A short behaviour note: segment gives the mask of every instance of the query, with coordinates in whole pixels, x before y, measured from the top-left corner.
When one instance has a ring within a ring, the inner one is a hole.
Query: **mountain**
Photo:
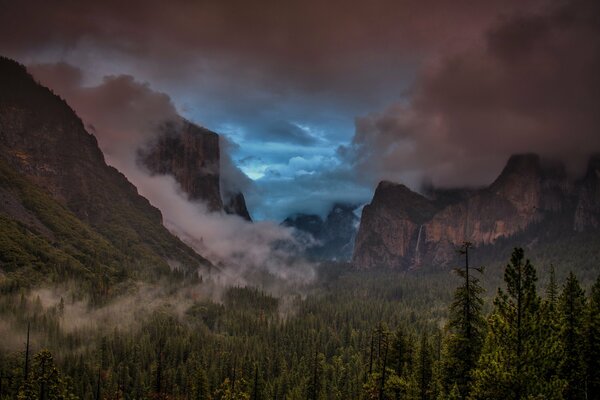
[[[520,242],[533,243],[540,240],[543,234],[545,242],[556,240],[559,234],[593,231],[598,229],[600,212],[599,156],[592,157],[584,178],[577,180],[568,177],[562,164],[543,160],[536,154],[512,155],[497,179],[487,187],[475,190],[426,190],[426,197],[414,192],[403,185],[382,181],[376,190],[371,204],[364,207],[353,253],[353,263],[360,268],[387,267],[401,269],[413,269],[423,265],[444,266],[454,261],[457,247],[466,240],[477,246],[494,246],[511,238],[519,238]],[[550,232],[556,232],[555,237],[548,237]]]
[[[236,214],[251,222],[243,193],[227,189],[223,190],[220,180],[220,156],[219,135],[205,128],[200,127],[182,118],[180,121],[171,121],[163,125],[161,134],[156,141],[140,151],[139,156],[141,163],[154,175],[172,175],[191,200],[200,200],[206,203],[210,212],[223,211],[229,214]]]
[[[0,57],[0,200],[0,213],[3,229],[0,245],[0,273],[4,284],[9,284],[9,280],[24,278],[24,270],[41,277],[53,271],[65,269],[82,269],[93,275],[108,271],[112,274],[150,274],[154,271],[166,271],[176,265],[191,270],[210,267],[210,263],[174,236],[163,226],[161,212],[144,199],[122,173],[107,165],[94,136],[86,131],[82,122],[66,102],[35,81],[23,66],[9,59]]]
[[[347,261],[351,259],[354,241],[359,220],[355,212],[358,207],[357,205],[339,204],[334,204],[324,220],[319,215],[307,214],[295,214],[285,219],[282,223],[283,226],[295,228],[298,236],[303,242],[307,243],[306,254],[310,259],[319,260],[328,260]]]

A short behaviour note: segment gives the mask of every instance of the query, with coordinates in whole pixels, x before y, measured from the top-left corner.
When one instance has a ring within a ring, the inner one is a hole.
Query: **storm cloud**
[[[493,26],[484,33],[480,44],[464,51],[447,55],[440,60],[423,68],[407,101],[395,103],[384,110],[356,119],[356,132],[352,145],[341,149],[342,154],[362,172],[365,179],[389,179],[408,183],[417,188],[424,179],[440,186],[490,184],[511,154],[534,151],[548,157],[562,159],[575,173],[591,153],[600,149],[600,46],[600,2],[580,0],[556,5],[540,12],[516,15]]]
[[[509,155],[518,152],[537,152],[568,161],[573,171],[590,152],[600,150],[598,127],[599,83],[599,5],[594,0],[462,0],[288,1],[145,1],[61,2],[0,0],[0,52],[29,65],[62,61],[80,68],[80,87],[121,86],[137,82],[150,82],[152,90],[170,95],[165,110],[169,108],[227,137],[230,160],[255,181],[246,199],[255,219],[281,219],[294,211],[323,211],[336,201],[367,202],[378,180],[384,179],[404,182],[417,189],[424,180],[439,186],[488,184],[499,172]],[[244,185],[244,176],[231,174],[231,179]]]
[[[165,122],[180,118],[169,96],[154,90],[146,83],[142,83],[129,76],[106,76],[100,85],[83,87],[82,71],[65,63],[33,65],[29,68],[34,77],[42,83],[52,87],[56,93],[66,99],[83,121],[89,131],[95,135],[108,163],[120,170],[154,206],[161,210],[165,226],[214,264],[224,273],[219,276],[220,283],[242,285],[248,283],[248,276],[262,271],[293,285],[309,282],[314,276],[313,266],[295,258],[295,244],[291,230],[270,222],[251,223],[238,216],[209,212],[205,204],[190,200],[171,176],[151,176],[138,160],[138,151],[163,132],[161,128]],[[225,187],[249,190],[251,183],[245,175],[232,164],[227,152],[233,145],[223,139],[224,151],[221,164]]]

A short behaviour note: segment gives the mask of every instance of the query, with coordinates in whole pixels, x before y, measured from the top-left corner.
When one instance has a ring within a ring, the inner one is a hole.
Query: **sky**
[[[78,107],[96,117],[109,119],[117,104],[137,105],[152,118],[173,111],[222,135],[230,164],[225,175],[244,190],[253,219],[280,221],[293,212],[325,213],[334,202],[368,203],[378,182],[383,179],[404,183],[417,191],[426,182],[442,187],[486,185],[496,177],[511,153],[533,152],[564,160],[574,174],[581,170],[589,154],[600,150],[600,3],[593,0],[482,0],[260,1],[26,1],[0,0],[0,52],[29,66],[34,75]],[[123,146],[118,131],[105,145]],[[90,103],[90,94],[105,99],[105,104]]]

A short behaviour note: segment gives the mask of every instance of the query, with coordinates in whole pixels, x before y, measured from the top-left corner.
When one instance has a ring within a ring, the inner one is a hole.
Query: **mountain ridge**
[[[37,233],[31,224],[39,214],[23,212],[29,209],[26,197],[12,195],[11,182],[17,180],[24,187],[32,186],[46,194],[35,197],[42,198],[37,206],[39,211],[46,207],[54,209],[61,207],[97,235],[107,241],[120,254],[115,258],[129,260],[127,264],[134,270],[155,269],[165,271],[169,270],[169,262],[173,260],[191,270],[199,268],[211,268],[211,264],[163,227],[161,212],[140,195],[134,185],[120,172],[107,164],[94,136],[87,132],[81,120],[67,103],[47,88],[37,83],[22,65],[10,59],[0,57],[0,158],[6,171],[2,186],[6,202],[0,205],[5,216],[34,235],[40,236],[44,230],[39,223]],[[51,227],[46,226],[45,234],[56,233]],[[5,269],[10,261],[6,260],[1,269]],[[70,226],[79,225],[77,221],[71,221]],[[62,240],[58,234],[58,243]]]
[[[453,201],[442,202],[420,195],[401,184],[381,182],[374,194],[372,202],[364,208],[353,254],[353,262],[356,267],[366,269],[378,267],[401,269],[411,269],[418,268],[425,264],[445,266],[454,258],[455,249],[464,241],[469,241],[477,246],[492,245],[501,238],[510,238],[536,224],[561,224],[561,228],[574,232],[597,228],[600,214],[600,199],[598,161],[597,155],[591,156],[587,172],[583,178],[573,179],[567,176],[564,166],[556,162],[550,162],[533,153],[512,155],[499,175],[488,187],[455,193]],[[429,188],[429,193],[434,193],[435,189]]]

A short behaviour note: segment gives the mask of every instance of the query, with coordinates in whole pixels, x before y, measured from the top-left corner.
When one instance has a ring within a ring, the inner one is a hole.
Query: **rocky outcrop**
[[[239,192],[234,194],[230,195],[224,206],[224,211],[228,214],[237,215],[243,218],[248,221],[252,221],[251,217],[247,208],[245,199],[243,193]]]
[[[588,229],[600,229],[600,154],[595,154],[589,161],[586,173],[580,184],[573,226],[576,231],[582,232]]]
[[[436,209],[432,201],[402,185],[384,181],[378,185],[371,203],[363,208],[360,225],[356,238],[353,259],[353,263],[364,268],[386,266],[394,268],[408,268],[415,248],[418,248],[421,244],[422,225],[434,215]]]
[[[153,142],[139,152],[139,160],[152,174],[161,175],[171,175],[191,200],[199,200],[205,203],[210,212],[223,212],[238,215],[247,220],[252,221],[246,206],[244,195],[240,192],[230,193],[230,188],[221,188],[220,175],[220,156],[219,135],[205,128],[200,127],[182,118],[180,121],[171,121],[163,125],[163,133]]]
[[[357,205],[341,204],[334,204],[324,220],[319,215],[307,214],[295,214],[285,219],[282,223],[283,226],[295,228],[298,238],[302,241],[306,243],[305,255],[314,260],[328,260],[347,261],[351,259],[359,219],[355,212],[358,207]]]
[[[64,100],[55,95],[48,89],[36,83],[23,66],[7,58],[0,58],[0,156],[10,168],[48,193],[56,200],[128,255],[135,248],[138,254],[144,254],[148,257],[138,261],[166,264],[166,260],[176,260],[183,265],[200,266],[209,263],[164,228],[160,211],[152,206],[120,172],[106,164],[95,137],[86,131],[82,122]],[[10,209],[17,210],[17,206],[13,204]]]
[[[151,143],[146,149],[140,152],[140,159],[152,174],[173,176],[184,192],[188,195],[191,200],[201,200],[205,202],[210,211],[223,211],[223,204],[220,193],[219,166],[219,136],[215,133],[182,119],[181,121],[165,123],[163,127],[163,134],[158,137],[155,143]]]
[[[382,182],[376,190],[372,203],[364,208],[353,256],[353,263],[360,268],[383,267],[405,269],[416,268],[424,264],[445,266],[453,257],[456,249],[463,241],[471,241],[475,246],[492,245],[501,238],[511,237],[524,231],[532,226],[543,222],[565,220],[554,216],[567,214],[577,230],[597,227],[598,203],[598,185],[591,165],[582,184],[569,180],[562,164],[545,162],[533,153],[512,156],[499,176],[490,186],[478,190],[437,192],[431,188],[427,191],[428,197],[422,196],[401,185]]]

